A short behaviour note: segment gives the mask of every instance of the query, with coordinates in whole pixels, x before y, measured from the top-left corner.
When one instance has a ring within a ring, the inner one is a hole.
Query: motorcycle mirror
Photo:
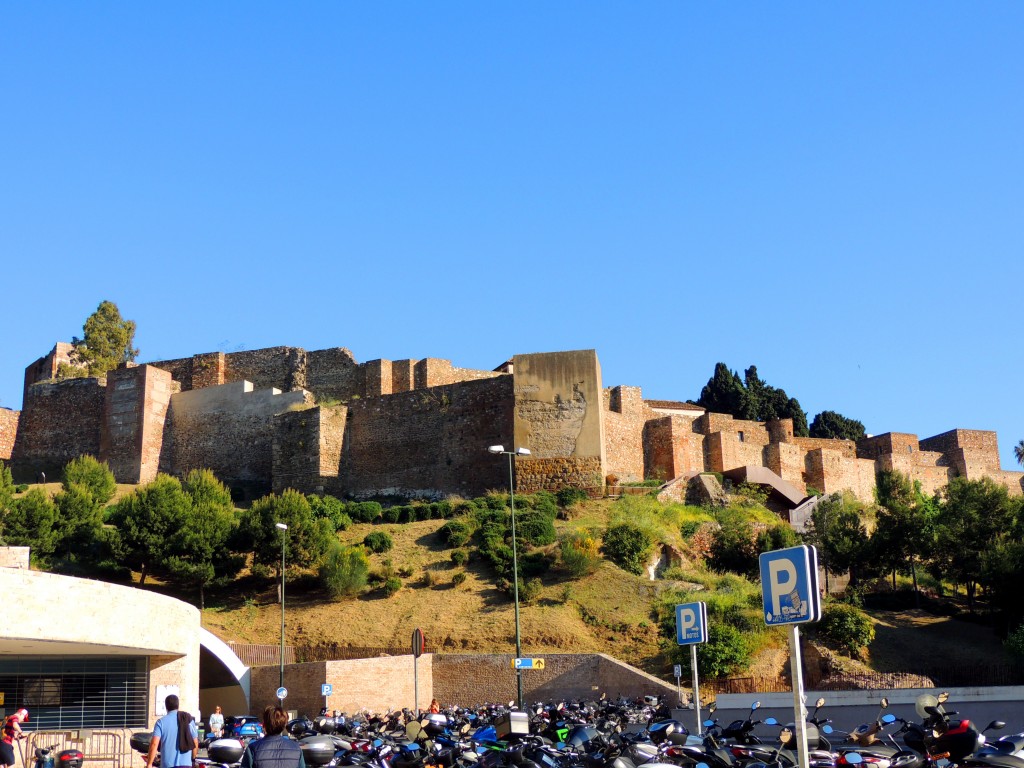
[[[820,697],[816,700],[815,704],[816,708],[820,708],[825,705],[826,701],[825,697]]]
[[[784,744],[788,743],[793,737],[793,732],[788,728],[784,728],[780,731],[779,738],[781,743]]]
[[[855,752],[848,752],[844,755],[846,763],[853,765],[861,764],[864,762],[863,758],[859,753]]]
[[[889,701],[887,697],[882,697],[880,701],[880,706],[883,710],[889,706]]]
[[[708,719],[703,721],[703,723],[702,723],[704,727],[712,727],[715,725],[715,721],[711,719]]]
[[[939,704],[943,704],[948,700],[949,696],[949,692],[941,692],[937,698]]]
[[[826,724],[821,729],[825,734],[829,734],[833,733],[834,728],[830,725]]]
[[[773,717],[768,717],[764,722],[764,724],[772,726],[778,725],[778,723],[777,719]]]
[[[1006,722],[999,720],[994,720],[983,730],[987,731],[991,729],[998,730],[1006,727]]]
[[[751,706],[751,712],[755,711],[761,707],[761,702],[759,701],[755,701]]]
[[[717,702],[713,700],[708,704],[708,708],[709,714],[713,714],[717,709]]]
[[[888,724],[890,724],[896,721],[895,715],[891,714],[886,714],[881,718],[881,722]]]

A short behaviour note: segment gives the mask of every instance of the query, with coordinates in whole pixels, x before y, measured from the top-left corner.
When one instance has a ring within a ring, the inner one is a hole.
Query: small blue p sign
[[[703,643],[707,641],[707,614],[706,603],[701,602],[676,605],[677,642],[680,646],[698,643]]]

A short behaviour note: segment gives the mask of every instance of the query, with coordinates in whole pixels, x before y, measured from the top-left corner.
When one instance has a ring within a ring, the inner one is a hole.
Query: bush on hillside
[[[739,630],[728,624],[716,624],[709,621],[708,634],[708,641],[697,646],[698,667],[702,677],[711,678],[725,677],[736,672],[744,671],[749,667],[751,659],[751,650],[749,642]],[[691,658],[689,653],[682,654],[687,661]]]
[[[374,522],[380,518],[382,514],[382,506],[377,502],[370,501],[368,502],[350,502],[346,510],[353,521],[361,523],[370,523]]]
[[[465,549],[457,549],[452,552],[450,559],[452,563],[457,566],[465,565],[468,561],[469,557]]]
[[[560,557],[562,568],[573,578],[580,578],[596,571],[600,564],[601,560],[598,543],[595,537],[580,533],[565,535],[560,542]]]
[[[390,598],[400,590],[402,586],[402,580],[396,576],[394,576],[387,579],[384,583],[384,593],[386,597]]]
[[[518,542],[523,542],[535,546],[545,546],[554,542],[557,537],[552,518],[542,512],[532,511],[516,514],[516,531]]]
[[[1024,624],[1022,624],[1010,633],[1005,642],[1005,647],[1009,653],[1019,659],[1024,659]]]
[[[324,518],[329,520],[336,531],[343,531],[352,525],[352,519],[346,512],[344,502],[330,495],[320,496],[315,494],[311,494],[306,496],[315,518]]]
[[[457,519],[448,521],[438,531],[438,535],[447,546],[454,548],[460,547],[466,544],[472,536],[473,530],[470,524],[466,520]]]
[[[822,617],[816,628],[817,632],[837,644],[842,652],[854,658],[860,658],[863,649],[871,643],[875,636],[875,629],[869,617],[861,610],[853,605],[837,602],[829,602],[824,609]]]
[[[369,562],[365,552],[361,547],[346,547],[336,542],[329,550],[319,571],[320,581],[332,598],[337,599],[357,594],[366,586],[369,575]]]
[[[619,523],[608,528],[604,536],[602,549],[607,558],[628,572],[640,575],[649,558],[655,541],[645,531],[630,523]]]
[[[378,553],[386,552],[392,549],[393,545],[392,537],[387,533],[383,531],[375,531],[368,534],[364,539],[363,543],[371,552]]]

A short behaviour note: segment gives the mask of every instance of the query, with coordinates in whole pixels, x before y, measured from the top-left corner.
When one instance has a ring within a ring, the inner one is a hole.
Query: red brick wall
[[[101,437],[100,458],[108,463],[117,481],[123,483],[139,483],[148,482],[155,478],[158,470],[163,443],[164,429],[173,383],[170,372],[146,365],[110,371],[107,378],[104,421]]]

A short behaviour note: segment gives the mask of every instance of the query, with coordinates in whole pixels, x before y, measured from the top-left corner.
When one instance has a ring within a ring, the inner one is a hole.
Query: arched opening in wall
[[[227,645],[206,630],[201,630],[201,641],[199,665],[199,694],[200,710],[204,723],[216,706],[220,706],[225,716],[249,713],[250,674],[249,670]]]

